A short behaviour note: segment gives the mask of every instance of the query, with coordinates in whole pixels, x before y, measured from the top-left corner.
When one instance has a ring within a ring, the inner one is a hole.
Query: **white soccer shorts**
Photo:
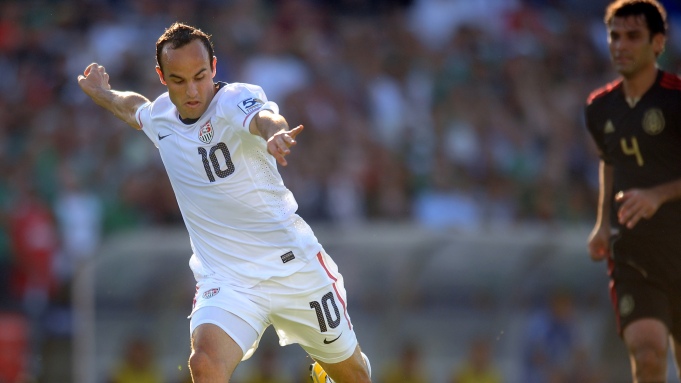
[[[322,250],[315,259],[291,276],[266,280],[250,288],[244,288],[231,285],[213,276],[198,280],[193,311],[190,316],[190,335],[200,324],[211,323],[220,327],[241,347],[244,354],[242,360],[248,359],[258,347],[259,341],[266,328],[271,324],[275,328],[281,346],[297,343],[315,359],[328,363],[337,363],[351,357],[358,343],[347,309],[347,299],[342,277],[332,259]]]

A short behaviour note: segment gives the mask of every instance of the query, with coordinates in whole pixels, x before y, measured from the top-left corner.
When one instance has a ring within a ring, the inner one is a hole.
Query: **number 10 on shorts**
[[[316,301],[310,302],[310,307],[314,309],[319,323],[320,332],[324,332],[328,331],[327,325],[333,329],[339,326],[341,321],[340,312],[336,303],[333,293],[329,292],[323,296],[320,302]],[[334,311],[332,315],[331,309]]]

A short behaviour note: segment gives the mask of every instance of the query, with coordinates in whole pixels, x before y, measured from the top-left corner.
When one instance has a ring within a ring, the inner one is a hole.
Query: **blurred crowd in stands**
[[[66,287],[81,262],[94,254],[105,235],[152,225],[181,224],[181,217],[158,154],[149,140],[92,103],[78,88],[76,78],[91,61],[105,65],[115,89],[137,91],[152,99],[164,91],[155,72],[155,40],[174,20],[193,24],[212,35],[218,60],[216,81],[258,83],[292,125],[302,124],[306,127],[282,175],[298,200],[299,214],[308,221],[348,225],[369,221],[414,221],[433,228],[472,230],[508,227],[517,224],[592,224],[597,184],[597,158],[582,122],[582,106],[591,90],[616,78],[610,68],[602,18],[604,3],[583,0],[164,0],[12,0],[0,2],[0,275],[3,306],[15,304],[30,313],[42,311],[50,301],[68,300]],[[681,71],[681,8],[675,0],[662,1],[670,11],[671,35],[660,66],[675,72]]]

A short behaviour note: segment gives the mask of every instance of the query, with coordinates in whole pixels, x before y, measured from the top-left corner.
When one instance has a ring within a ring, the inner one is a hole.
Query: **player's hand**
[[[78,75],[78,83],[82,90],[88,95],[93,98],[99,92],[103,90],[110,90],[111,88],[109,81],[109,76],[106,72],[105,67],[97,64],[98,63],[91,63],[84,71],[83,75]]]
[[[590,235],[588,242],[588,247],[590,258],[594,261],[601,261],[609,257],[610,253],[610,229],[608,225],[599,225],[594,228]]]
[[[620,205],[618,212],[618,222],[631,230],[641,219],[650,219],[657,211],[661,203],[656,193],[650,190],[644,189],[632,189],[625,191],[621,191],[615,195],[615,199]]]
[[[274,156],[277,162],[282,166],[286,166],[287,162],[285,158],[286,155],[290,154],[290,147],[296,145],[296,136],[304,129],[303,125],[300,125],[289,131],[285,131],[283,130],[276,133],[269,138],[267,142],[267,148],[269,153]]]

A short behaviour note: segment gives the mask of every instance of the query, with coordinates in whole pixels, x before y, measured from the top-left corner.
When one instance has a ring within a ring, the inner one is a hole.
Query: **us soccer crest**
[[[203,295],[202,295],[204,299],[208,299],[211,298],[219,293],[220,289],[221,288],[213,288],[209,290],[208,289],[205,293],[204,291]]]
[[[199,131],[198,136],[200,141],[206,144],[208,144],[212,141],[214,134],[214,130],[209,120],[206,124],[203,125]]]

